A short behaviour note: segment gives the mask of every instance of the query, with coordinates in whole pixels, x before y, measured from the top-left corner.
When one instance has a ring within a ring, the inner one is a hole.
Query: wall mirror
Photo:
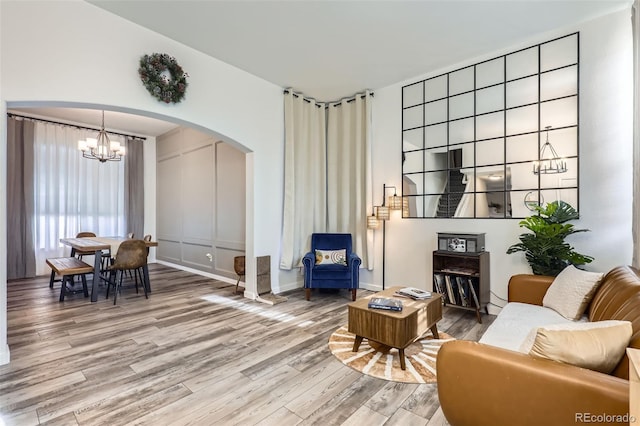
[[[535,206],[556,200],[563,200],[578,209],[578,160],[579,32],[568,35],[453,71],[407,85],[402,88],[402,161],[404,208],[402,217],[417,218],[522,218],[530,215]]]

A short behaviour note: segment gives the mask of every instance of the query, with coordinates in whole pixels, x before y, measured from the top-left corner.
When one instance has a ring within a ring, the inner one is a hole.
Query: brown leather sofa
[[[502,425],[535,426],[574,425],[582,423],[597,424],[629,424],[629,361],[626,354],[610,375],[544,359],[537,359],[525,354],[478,343],[460,340],[446,343],[440,349],[437,359],[437,379],[439,400],[445,416],[452,426],[498,426]],[[589,321],[614,319],[632,321],[633,332],[629,347],[640,348],[640,271],[627,266],[619,266],[606,274],[587,310]],[[516,275],[509,280],[508,301],[540,305],[553,277],[529,275]]]

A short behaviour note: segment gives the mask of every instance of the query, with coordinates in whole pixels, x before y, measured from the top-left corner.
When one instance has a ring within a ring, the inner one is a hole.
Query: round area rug
[[[436,357],[440,346],[444,343],[455,339],[443,332],[439,332],[440,339],[434,339],[430,332],[405,349],[405,356],[406,370],[401,370],[398,350],[364,338],[357,353],[352,352],[353,345],[355,340],[355,335],[349,332],[346,326],[342,326],[331,335],[329,341],[329,349],[342,363],[364,374],[385,380],[408,383],[436,383]]]

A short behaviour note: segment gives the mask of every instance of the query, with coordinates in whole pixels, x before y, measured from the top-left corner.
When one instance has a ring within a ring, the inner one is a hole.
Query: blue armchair
[[[359,268],[361,261],[358,255],[352,252],[352,234],[322,233],[314,233],[311,237],[311,251],[304,256],[302,260],[305,272],[304,279],[304,286],[306,290],[306,300],[310,300],[311,288],[340,289],[350,289],[352,293],[352,300],[356,300],[356,292],[359,286]]]

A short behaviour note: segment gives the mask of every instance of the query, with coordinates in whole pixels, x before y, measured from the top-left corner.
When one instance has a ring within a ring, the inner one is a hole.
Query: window
[[[34,231],[37,274],[47,273],[45,261],[47,257],[63,256],[65,249],[59,242],[60,238],[72,237],[81,231],[91,231],[99,235],[108,236],[125,235],[127,231],[124,227],[124,162],[101,162],[83,158],[77,147],[77,140],[95,136],[95,132],[36,121],[34,133],[34,183],[35,197],[34,201],[35,227]],[[124,139],[113,136],[113,139],[125,143]]]

